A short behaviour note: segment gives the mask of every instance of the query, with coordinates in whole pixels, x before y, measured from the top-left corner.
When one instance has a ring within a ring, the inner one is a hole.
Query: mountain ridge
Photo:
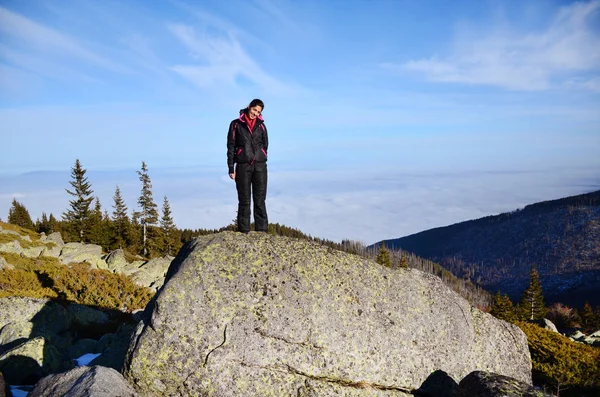
[[[400,238],[383,240],[388,247],[408,251],[438,263],[458,277],[470,280],[493,292],[497,290],[506,293],[514,300],[518,300],[527,283],[531,265],[536,264],[540,273],[545,295],[549,302],[556,301],[581,306],[587,299],[593,305],[600,304],[600,236],[600,190],[589,193],[535,203],[514,211],[457,223],[424,231]]]

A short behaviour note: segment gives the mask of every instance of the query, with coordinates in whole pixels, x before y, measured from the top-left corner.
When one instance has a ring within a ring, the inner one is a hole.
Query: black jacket
[[[230,123],[227,140],[227,161],[229,174],[234,173],[234,163],[244,163],[267,162],[268,138],[267,130],[263,119],[259,116],[256,120],[254,127],[251,131],[245,120],[245,113],[241,110],[239,118],[235,119]]]

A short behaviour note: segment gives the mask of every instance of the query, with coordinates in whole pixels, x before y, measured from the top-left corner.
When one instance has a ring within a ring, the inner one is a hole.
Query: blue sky
[[[2,0],[0,10],[0,218],[5,218],[13,196],[23,202],[35,218],[43,211],[60,214],[68,205],[69,170],[77,157],[88,171],[94,192],[109,211],[117,182],[132,210],[140,189],[135,171],[144,160],[149,167],[157,203],[167,194],[179,227],[221,227],[235,217],[235,187],[226,174],[225,143],[227,124],[255,96],[265,100],[264,116],[270,133],[268,208],[271,222],[280,222],[317,236],[337,240],[348,238],[370,243],[477,217],[513,210],[529,203],[600,189],[600,1],[365,1],[302,1],[266,0],[185,2],[181,1],[83,1],[71,2]]]

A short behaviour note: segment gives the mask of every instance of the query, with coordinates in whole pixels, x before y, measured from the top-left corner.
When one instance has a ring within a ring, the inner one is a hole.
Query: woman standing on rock
[[[238,196],[238,203],[237,226],[240,232],[246,233],[250,232],[250,198],[252,193],[255,227],[255,231],[268,232],[268,220],[265,201],[267,189],[267,165],[268,133],[261,114],[264,108],[264,103],[259,99],[253,99],[245,109],[240,110],[240,116],[230,123],[227,140],[227,160],[230,178],[235,180]]]

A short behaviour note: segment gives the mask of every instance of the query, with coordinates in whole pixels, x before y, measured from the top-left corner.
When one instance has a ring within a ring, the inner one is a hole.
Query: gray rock
[[[141,286],[148,287],[154,291],[157,291],[163,284],[168,269],[173,259],[172,257],[166,257],[162,258],[158,258],[152,259],[143,265],[135,272],[131,274],[132,281]]]
[[[11,270],[16,268],[11,264],[8,263],[4,257],[0,256],[0,270],[4,269],[8,269]]]
[[[2,243],[0,243],[0,252],[4,252],[17,254],[21,254],[23,251],[21,246],[18,240],[13,240],[12,242]]]
[[[510,377],[483,371],[474,371],[463,379],[458,386],[457,393],[457,397],[548,397],[552,396],[534,388],[530,385]]]
[[[112,345],[115,339],[115,334],[113,333],[108,333],[103,335],[102,336],[98,341],[97,352],[95,353],[102,353],[109,349]]]
[[[62,247],[58,245],[54,244],[52,245],[45,245],[42,250],[40,254],[40,256],[52,257],[57,258],[61,255]]]
[[[0,373],[0,397],[6,397],[7,394],[10,396],[11,395],[6,392],[8,392],[10,393],[8,385],[7,385],[1,372]]]
[[[130,276],[138,271],[140,267],[144,265],[146,263],[145,261],[137,260],[138,261],[134,261],[126,266],[126,267],[122,269],[122,273],[126,275]]]
[[[58,334],[59,333],[70,328],[71,324],[70,317],[65,308],[56,303],[46,299],[37,299],[22,297],[9,297],[5,298],[0,298],[0,328],[9,323],[18,322],[32,322],[37,330],[44,330]]]
[[[43,242],[45,242],[47,238],[47,236],[44,231],[40,232],[39,237],[40,237],[39,240]]]
[[[0,234],[5,234],[17,236],[20,238],[22,237],[21,234],[15,231],[6,229],[7,230],[1,229],[0,230]]]
[[[67,306],[67,311],[71,318],[72,324],[79,327],[101,326],[106,324],[109,322],[109,318],[107,314],[100,310],[95,309],[81,304],[71,304]]]
[[[93,367],[82,366],[71,370],[67,372],[48,376],[40,380],[29,394],[28,397],[52,397],[56,396],[69,397],[136,397],[140,396],[136,392],[125,380],[122,375],[113,369],[99,366],[91,366]]]
[[[67,243],[62,248],[59,258],[63,264],[86,262],[90,263],[93,267],[98,267],[98,262],[105,262],[101,259],[102,255],[102,247],[98,245],[78,243]]]
[[[5,325],[0,331],[0,346],[4,346],[15,341],[28,339],[31,336],[33,328],[33,323],[26,321],[17,321]]]
[[[135,330],[135,326],[130,324],[123,324],[114,335],[108,348],[102,351],[102,355],[96,358],[90,362],[90,365],[99,365],[112,368],[120,372],[122,371],[125,359],[130,343],[131,338]]]
[[[545,329],[550,331],[558,333],[558,331],[554,323],[551,321],[545,318],[541,321],[541,322],[540,326]]]
[[[129,264],[125,257],[124,251],[122,249],[118,249],[111,252],[105,259],[107,266],[108,270],[115,272],[122,272],[124,268],[126,268]]]
[[[570,338],[575,341],[579,341],[585,338],[585,334],[584,334],[580,331],[575,331],[575,332],[569,335],[569,339]]]
[[[28,242],[32,242],[32,240],[30,236],[28,235],[23,235],[22,234],[21,239],[26,241]]]
[[[590,334],[589,336],[591,337],[600,338],[600,330],[599,330],[597,331],[596,331]]]
[[[52,242],[61,247],[64,245],[64,242],[60,233],[61,232],[54,232],[47,236],[46,241]]]
[[[41,245],[39,246],[35,246],[27,248],[23,248],[22,251],[21,255],[22,255],[29,258],[37,258],[42,255],[42,252],[46,251],[48,247]]]
[[[169,270],[166,283],[148,306],[146,320],[138,326],[127,356],[124,374],[143,396],[178,395],[215,395],[282,396],[294,395],[334,396],[370,395],[369,390],[358,387],[387,388],[388,395],[403,395],[419,388],[434,371],[441,370],[456,382],[474,370],[483,369],[531,383],[531,361],[526,337],[519,328],[478,310],[444,284],[438,277],[413,269],[390,269],[368,260],[305,241],[259,233],[244,234],[225,232],[197,238],[183,248]]]
[[[85,339],[80,339],[76,341],[73,345],[68,348],[68,354],[71,359],[76,359],[87,353],[92,353],[94,354],[101,353],[98,348],[98,341],[93,339],[83,338]]]
[[[65,364],[59,351],[42,337],[37,337],[27,341],[0,355],[0,370],[9,384],[33,384],[41,377],[63,369]]]

